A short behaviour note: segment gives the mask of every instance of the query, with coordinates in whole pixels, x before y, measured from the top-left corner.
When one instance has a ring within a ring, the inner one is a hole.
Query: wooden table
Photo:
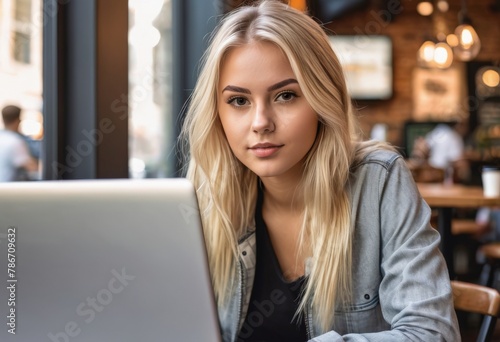
[[[438,229],[441,235],[441,250],[447,263],[451,279],[455,278],[454,277],[453,246],[454,247],[451,229],[452,213],[453,208],[477,208],[485,206],[488,207],[500,206],[500,197],[490,198],[484,197],[482,187],[474,186],[467,186],[455,184],[447,185],[440,183],[416,183],[421,195],[428,205],[438,210]]]

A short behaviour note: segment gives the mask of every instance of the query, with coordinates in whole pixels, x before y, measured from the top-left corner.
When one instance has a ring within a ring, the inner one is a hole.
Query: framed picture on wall
[[[338,57],[344,69],[348,88],[352,98],[362,100],[380,100],[392,98],[393,92],[393,62],[392,41],[389,36],[379,35],[329,35],[331,45]]]
[[[463,117],[469,114],[464,109],[466,105],[465,73],[463,67],[455,66],[447,69],[425,68],[418,68],[414,69],[412,80],[413,106],[413,113],[412,118],[416,121],[453,121],[459,117]]]

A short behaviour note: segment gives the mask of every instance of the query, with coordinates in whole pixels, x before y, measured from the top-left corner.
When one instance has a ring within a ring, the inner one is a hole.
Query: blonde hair
[[[312,266],[298,312],[303,312],[308,302],[312,302],[313,313],[324,331],[330,330],[335,308],[349,299],[351,286],[351,257],[352,241],[350,205],[346,189],[351,165],[375,146],[357,142],[357,129],[341,66],[329,43],[327,36],[319,25],[306,15],[277,1],[262,1],[253,6],[240,7],[222,20],[203,58],[203,66],[193,93],[185,120],[182,136],[189,145],[189,164],[186,176],[194,183],[198,196],[215,293],[219,307],[223,306],[232,294],[227,289],[231,288],[236,277],[236,265],[238,261],[237,242],[253,225],[258,177],[235,158],[227,142],[218,116],[217,101],[217,89],[221,67],[224,57],[230,49],[256,41],[264,41],[276,44],[287,56],[306,99],[318,115],[319,123],[317,138],[306,158],[305,163],[302,188],[304,192],[305,208],[299,244],[312,258]]]

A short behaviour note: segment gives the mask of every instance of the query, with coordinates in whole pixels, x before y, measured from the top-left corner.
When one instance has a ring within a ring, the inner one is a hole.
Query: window
[[[14,17],[16,21],[25,23],[29,23],[31,20],[31,11],[32,1],[30,0],[16,0],[14,3],[15,7],[14,8]]]
[[[32,2],[31,0],[16,0],[14,3],[14,18],[12,36],[13,41],[12,48],[13,59],[21,63],[27,64],[31,63],[31,32]]]
[[[131,178],[146,178],[165,177],[172,174],[174,166],[169,163],[168,156],[175,149],[168,142],[172,140],[172,97],[171,92],[172,49],[171,15],[172,9],[171,0],[153,0],[146,2],[139,0],[129,0],[129,94],[128,98],[129,110],[129,149],[130,161],[129,170]]]
[[[30,48],[31,40],[29,35],[19,32],[13,32],[13,58],[17,61],[22,63],[29,64],[31,59],[30,58],[31,49]]]
[[[42,0],[0,0],[0,90],[0,109],[8,105],[15,105],[22,108],[19,132],[28,137],[29,145],[34,157],[39,158],[43,136],[42,93],[42,24],[33,18],[42,18]],[[32,175],[33,178],[39,178],[41,174]],[[4,126],[1,119],[0,121],[0,128]]]

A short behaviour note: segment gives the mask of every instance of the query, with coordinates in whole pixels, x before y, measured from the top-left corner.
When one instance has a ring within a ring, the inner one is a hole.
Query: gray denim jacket
[[[429,225],[430,209],[420,196],[411,174],[398,154],[388,151],[378,151],[370,154],[360,163],[354,166],[351,173],[349,191],[354,228],[353,259],[353,295],[351,305],[345,309],[336,308],[332,331],[322,333],[311,313],[310,306],[305,315],[306,325],[310,340],[315,342],[352,341],[445,341],[456,342],[461,340],[453,302],[448,272],[443,258],[438,249],[440,238],[439,233]],[[238,271],[239,280],[235,282],[234,295],[226,306],[219,309],[219,316],[224,342],[235,342],[246,316],[251,294],[255,269],[255,235],[253,231],[241,239],[239,245],[240,257]],[[306,274],[309,268],[307,264],[313,261],[309,259],[306,263]]]

